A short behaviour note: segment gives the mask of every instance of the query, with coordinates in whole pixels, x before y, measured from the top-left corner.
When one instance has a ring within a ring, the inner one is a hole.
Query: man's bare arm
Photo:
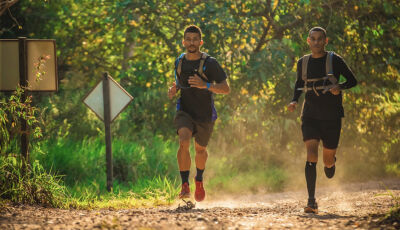
[[[169,99],[172,99],[176,94],[179,89],[177,87],[175,81],[171,87],[170,87],[168,91],[168,95]]]
[[[226,80],[222,81],[224,82],[219,83],[211,84],[208,90],[216,94],[229,94],[230,92],[230,88]]]

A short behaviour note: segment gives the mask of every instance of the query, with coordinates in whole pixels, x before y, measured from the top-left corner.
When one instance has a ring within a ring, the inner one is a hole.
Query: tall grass
[[[55,140],[51,140],[40,143],[33,153],[33,157],[39,160],[47,170],[54,170],[58,175],[62,175],[67,185],[74,186],[81,184],[97,184],[100,190],[105,189],[106,178],[105,171],[106,167],[105,156],[105,147],[103,139],[97,138],[89,139],[87,138],[80,141],[64,138]],[[159,176],[173,179],[177,174],[176,154],[177,144],[169,141],[164,141],[158,137],[154,137],[152,140],[144,141],[140,143],[117,139],[113,140],[112,147],[113,155],[114,179],[118,182],[124,184],[131,184],[146,179],[152,179]]]
[[[34,161],[31,167],[26,167],[20,157],[14,156],[11,154],[8,156],[0,156],[0,198],[2,199],[11,201],[15,203],[40,204],[55,207],[65,207],[67,204],[68,197],[66,188],[59,177],[53,175],[45,171],[38,161]]]
[[[103,139],[99,138],[85,138],[80,141],[64,138],[39,142],[33,150],[32,158],[38,160],[46,170],[53,171],[63,179],[68,188],[68,192],[75,201],[74,206],[81,208],[126,207],[168,204],[172,203],[178,193],[179,186],[176,179],[178,174],[176,159],[177,143],[163,140],[159,137],[155,137],[151,140],[145,140],[141,142],[136,142],[118,139],[113,140],[112,146],[113,152],[113,165],[114,181],[112,194],[106,191],[106,178],[105,147]]]

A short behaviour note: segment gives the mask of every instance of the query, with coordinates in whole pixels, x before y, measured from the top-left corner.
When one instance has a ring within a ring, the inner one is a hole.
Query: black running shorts
[[[306,118],[302,117],[302,127],[303,141],[306,141],[312,139],[322,140],[324,147],[328,149],[336,149],[338,146],[340,136],[341,128],[341,119],[333,120],[319,120],[310,118]]]
[[[196,143],[197,143],[201,146],[207,146],[208,143],[210,138],[213,131],[214,123],[216,122],[197,122],[193,120],[189,114],[183,111],[177,111],[174,121],[174,124],[178,133],[178,129],[185,127],[191,130],[192,131],[192,135],[195,139]]]

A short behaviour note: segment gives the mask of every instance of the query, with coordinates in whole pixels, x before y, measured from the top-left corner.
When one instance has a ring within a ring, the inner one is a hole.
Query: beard
[[[196,53],[197,51],[196,47],[195,46],[191,46],[187,48],[187,51],[190,53]]]

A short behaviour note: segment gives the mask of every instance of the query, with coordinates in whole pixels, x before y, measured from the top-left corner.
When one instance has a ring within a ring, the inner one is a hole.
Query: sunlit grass
[[[171,181],[166,178],[157,177],[150,180],[144,180],[140,181],[134,185],[120,185],[117,183],[114,184],[114,188],[112,192],[99,192],[97,184],[75,186],[69,189],[73,197],[68,202],[69,207],[81,209],[102,209],[106,208],[121,209],[144,207],[152,207],[173,204],[178,193],[176,181]]]
[[[176,154],[177,144],[155,137],[151,140],[145,141],[140,143],[117,139],[112,142],[114,175],[113,190],[109,193],[106,188],[105,148],[103,140],[99,138],[90,139],[86,138],[80,141],[68,139],[60,139],[43,142],[34,149],[33,158],[37,159],[48,170],[54,171],[64,179],[69,196],[65,205],[67,207],[85,209],[118,208],[127,208],[147,206],[167,205],[173,203],[178,193],[179,186],[176,179],[178,174],[176,162]]]
[[[375,196],[390,196],[392,200],[393,204],[389,211],[387,213],[383,218],[381,221],[382,222],[394,220],[400,220],[400,196],[395,195],[390,189],[388,189],[386,185],[382,183],[382,185],[386,188],[386,192],[384,193],[378,194]]]
[[[48,170],[52,169],[59,175],[63,175],[65,183],[69,186],[74,186],[77,184],[96,184],[102,192],[105,190],[106,167],[105,156],[105,145],[103,139],[99,138],[85,139],[80,141],[68,139],[49,140],[40,144],[32,154],[33,158],[38,159],[43,166]],[[172,180],[178,175],[176,156],[177,143],[172,143],[155,137],[151,140],[144,141],[140,143],[131,141],[116,139],[112,142],[113,164],[113,172],[115,181],[124,184],[132,183],[134,184],[143,180],[152,180],[155,176],[167,177]]]

